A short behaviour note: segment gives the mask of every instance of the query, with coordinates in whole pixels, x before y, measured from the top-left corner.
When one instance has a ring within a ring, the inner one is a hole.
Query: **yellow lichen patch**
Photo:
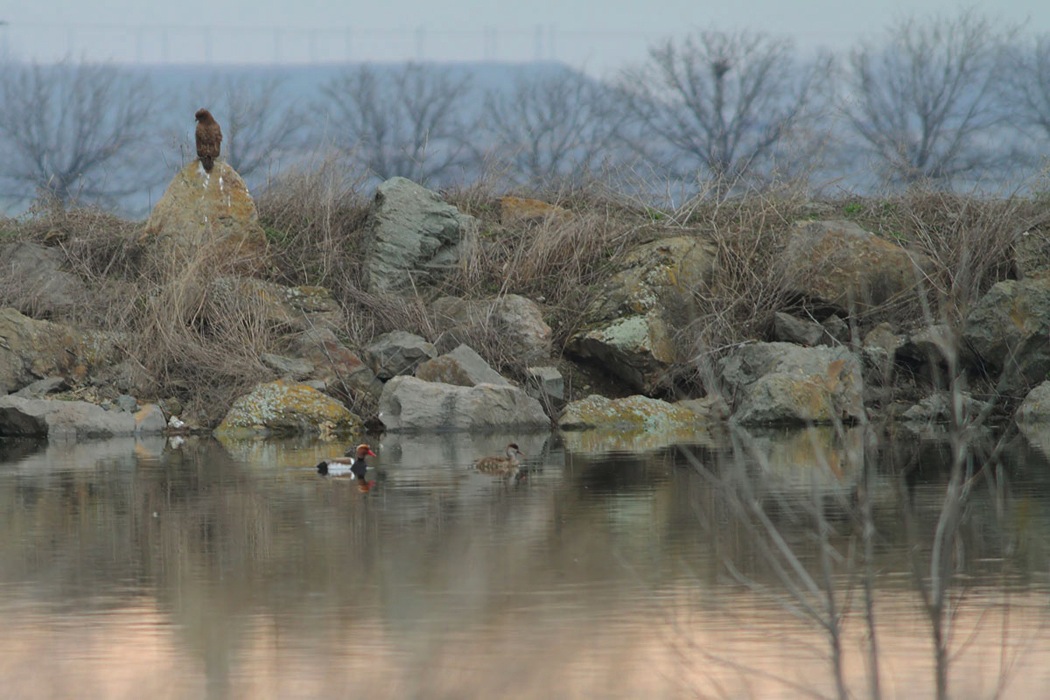
[[[361,420],[339,402],[309,386],[280,380],[259,385],[249,394],[237,400],[215,432],[222,434],[274,434],[307,433],[343,434],[360,431],[362,425]]]
[[[569,404],[563,412],[559,421],[560,427],[568,429],[606,428],[627,431],[655,431],[660,432],[685,428],[694,429],[702,423],[702,417],[685,407],[638,395],[616,400],[594,395]]]
[[[560,221],[568,221],[571,217],[571,212],[559,206],[550,204],[541,200],[511,196],[504,196],[499,199],[500,222],[505,225],[524,222],[541,221],[551,218]]]

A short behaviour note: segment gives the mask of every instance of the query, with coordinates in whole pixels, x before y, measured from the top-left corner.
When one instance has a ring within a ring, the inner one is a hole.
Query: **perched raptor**
[[[222,137],[221,128],[209,111],[202,108],[197,111],[195,115],[197,123],[196,130],[196,145],[197,155],[205,171],[211,172],[215,159],[219,156]]]

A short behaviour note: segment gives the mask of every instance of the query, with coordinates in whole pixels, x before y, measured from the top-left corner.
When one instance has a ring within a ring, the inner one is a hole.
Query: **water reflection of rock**
[[[860,426],[837,429],[825,426],[816,426],[802,429],[775,430],[733,429],[734,458],[752,459],[761,470],[760,484],[766,490],[805,496],[815,490],[819,492],[836,491],[848,493],[854,488],[864,462],[865,430]]]
[[[655,430],[594,429],[563,432],[562,437],[566,450],[572,453],[598,455],[617,453],[635,453],[660,450],[679,444],[689,444],[715,447],[725,445],[725,437],[719,429],[718,425],[704,426],[679,426],[673,429]]]
[[[531,651],[529,640],[579,638],[581,650],[592,640],[617,636],[608,622],[625,612],[652,619],[641,607],[682,586],[710,603],[720,584],[721,561],[729,559],[752,580],[776,583],[745,534],[726,513],[723,499],[669,448],[612,455],[565,452],[551,436],[385,436],[375,442],[374,470],[386,479],[368,495],[299,467],[342,447],[331,443],[252,443],[242,448],[192,438],[177,450],[113,440],[50,453],[54,464],[19,462],[0,484],[0,513],[4,513],[0,555],[0,582],[33,582],[23,595],[83,612],[97,605],[160,611],[159,633],[171,639],[170,670],[217,695],[236,694],[255,681],[254,670],[277,683],[303,660],[323,659],[359,671],[378,656],[396,677],[431,678],[468,658],[508,660]],[[839,437],[827,428],[803,431],[737,433],[734,445],[692,447],[705,464],[716,470],[741,469],[769,496],[835,491],[856,476],[855,460],[864,442],[853,429]],[[971,505],[974,524],[962,534],[969,567],[1021,529],[1020,519],[997,520],[989,490],[979,488]],[[470,471],[475,457],[498,452],[509,439],[517,439],[535,469],[522,483],[504,483]],[[922,535],[935,531],[937,499],[944,491],[934,466],[941,448],[924,447],[915,454],[927,460],[928,478],[916,485]],[[1043,501],[1033,501],[1020,538],[1033,571],[1047,570],[1039,534],[1050,530]],[[879,514],[880,569],[908,571],[895,549],[899,513],[896,505]],[[789,542],[803,546],[812,539],[807,520],[777,520]],[[245,667],[254,654],[273,660],[278,667]],[[418,696],[426,683],[400,680]],[[842,537],[850,537],[848,522],[838,522]]]

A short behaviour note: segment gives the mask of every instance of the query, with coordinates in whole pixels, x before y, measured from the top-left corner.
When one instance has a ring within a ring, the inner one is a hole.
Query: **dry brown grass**
[[[637,242],[657,236],[667,226],[655,222],[646,211],[630,207],[598,188],[536,193],[522,191],[521,196],[542,199],[558,208],[545,217],[504,223],[499,218],[498,193],[474,189],[451,193],[448,200],[480,219],[479,242],[458,274],[441,292],[469,298],[487,298],[510,293],[523,295],[540,303],[555,334],[555,346],[560,348],[581,325],[584,312],[601,290],[601,285],[616,258]],[[475,335],[498,339],[498,329],[477,328]],[[487,353],[475,347],[484,356],[501,357],[499,352]]]
[[[772,323],[774,313],[783,309],[787,302],[776,263],[785,243],[785,234],[793,223],[812,214],[812,205],[802,189],[789,183],[737,197],[721,198],[701,194],[668,216],[675,224],[705,237],[715,245],[717,274],[712,277],[709,284],[695,292],[696,316],[679,333],[680,351],[695,358],[701,374],[707,373],[713,361],[737,344],[765,337]]]
[[[327,286],[338,298],[342,289],[349,286],[360,286],[361,273],[362,227],[367,216],[370,202],[360,191],[360,183],[347,180],[336,160],[326,160],[313,169],[289,171],[269,186],[258,200],[259,218],[267,232],[277,268],[278,282],[291,285],[309,284]]]
[[[433,298],[440,295],[490,299],[515,292],[539,302],[554,332],[556,354],[584,322],[586,309],[602,294],[603,283],[622,255],[640,242],[668,235],[696,235],[714,244],[719,274],[696,293],[696,314],[681,325],[680,340],[686,356],[712,359],[734,344],[764,337],[774,313],[787,303],[774,272],[786,231],[796,221],[808,218],[848,218],[881,235],[923,251],[936,262],[938,272],[930,279],[931,301],[938,314],[956,318],[993,283],[1011,274],[1013,245],[1020,233],[1048,223],[1044,209],[1023,198],[987,199],[920,190],[880,199],[850,198],[814,205],[799,186],[783,185],[737,197],[716,197],[707,192],[672,210],[646,205],[636,196],[620,195],[599,183],[541,192],[520,191],[513,194],[542,199],[568,212],[517,222],[501,222],[498,201],[502,194],[485,181],[445,194],[447,200],[478,219],[478,241],[459,269],[440,286],[408,296],[376,295],[364,292],[361,263],[369,201],[358,183],[346,180],[335,162],[325,162],[313,170],[287,174],[259,197],[260,219],[270,240],[273,263],[267,274],[271,282],[326,286],[344,307],[347,344],[358,348],[389,329],[410,330],[438,343],[447,329],[429,308]],[[175,259],[141,240],[141,225],[92,209],[67,209],[43,202],[22,219],[2,221],[3,238],[32,240],[63,250],[68,269],[83,280],[90,292],[69,312],[69,322],[122,333],[130,361],[149,379],[144,398],[175,396],[210,420],[236,395],[270,374],[258,358],[262,352],[280,352],[288,329],[274,326],[256,300],[217,295],[212,285],[219,253],[204,245],[188,259]],[[511,373],[521,371],[497,326],[483,320],[462,332],[491,364]],[[25,290],[0,280],[0,305],[29,306]]]

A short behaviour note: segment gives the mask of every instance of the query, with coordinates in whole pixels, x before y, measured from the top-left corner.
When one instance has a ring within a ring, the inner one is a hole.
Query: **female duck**
[[[368,444],[359,444],[354,451],[355,457],[348,456],[337,458],[333,458],[321,461],[316,468],[318,473],[325,476],[348,476],[352,479],[364,479],[367,471],[366,456],[376,456]],[[351,454],[348,449],[347,455]]]
[[[525,457],[516,443],[509,443],[505,449],[505,456],[489,456],[478,459],[474,464],[476,471],[495,476],[505,477],[518,474],[521,465],[520,458]]]

